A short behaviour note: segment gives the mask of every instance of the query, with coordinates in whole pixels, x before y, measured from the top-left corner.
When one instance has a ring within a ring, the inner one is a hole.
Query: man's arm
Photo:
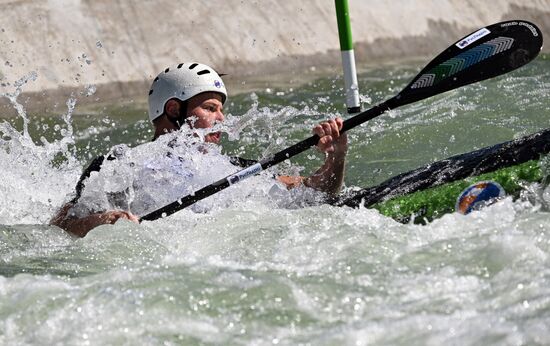
[[[66,203],[50,221],[50,225],[58,226],[68,232],[80,237],[86,236],[88,232],[99,225],[116,223],[120,219],[126,219],[139,224],[139,219],[134,215],[128,212],[118,210],[92,214],[82,218],[78,218],[69,216],[68,213],[73,204],[71,203]]]
[[[317,145],[318,149],[327,154],[324,163],[314,174],[307,178],[301,177],[294,177],[284,176],[278,177],[278,180],[284,183],[289,188],[293,188],[302,184],[320,191],[335,195],[339,193],[343,184],[345,168],[345,159],[347,152],[347,135],[339,132],[343,126],[343,121],[340,117],[319,124],[313,128],[313,132],[321,138]]]
[[[92,229],[103,224],[113,224],[119,219],[123,218],[131,221],[138,222],[138,218],[129,212],[121,211],[109,211],[102,213],[92,214],[82,218],[78,218],[74,216],[69,215],[69,211],[74,204],[78,201],[81,196],[86,180],[90,177],[91,173],[100,171],[102,165],[105,159],[105,156],[99,156],[92,161],[89,166],[85,169],[76,185],[75,192],[75,196],[72,201],[64,205],[55,215],[50,221],[50,225],[58,226],[68,232],[78,236],[83,237]],[[108,156],[107,160],[113,160],[115,157]]]

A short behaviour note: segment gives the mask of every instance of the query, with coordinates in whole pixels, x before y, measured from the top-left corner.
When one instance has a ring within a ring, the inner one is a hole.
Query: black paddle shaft
[[[171,203],[155,211],[140,218],[140,221],[147,220],[153,220],[170,215],[220,191],[239,181],[286,160],[318,144],[319,138],[316,134],[283,150],[276,153],[269,157],[262,160],[257,164],[242,170],[233,175],[224,178],[219,180],[214,183],[203,188],[190,195],[186,196],[180,200]],[[349,119],[344,122],[342,131],[346,131],[380,115],[390,108],[386,107],[386,102],[372,108]]]
[[[436,95],[456,88],[500,75],[516,69],[533,60],[539,53],[542,47],[542,34],[536,25],[526,21],[514,20],[494,24],[474,32],[458,41],[435,58],[396,96],[345,121],[342,131],[347,131],[392,109]],[[170,215],[226,188],[231,185],[294,156],[317,144],[319,137],[314,135],[261,161],[257,164],[244,169],[220,180],[140,218],[140,220],[153,220]]]

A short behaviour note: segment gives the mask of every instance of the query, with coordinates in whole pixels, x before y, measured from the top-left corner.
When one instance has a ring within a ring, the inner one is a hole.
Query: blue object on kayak
[[[460,213],[465,215],[474,210],[478,210],[485,206],[493,203],[506,195],[505,191],[499,183],[492,181],[482,181],[471,185],[462,192],[458,198],[455,206],[455,210]]]

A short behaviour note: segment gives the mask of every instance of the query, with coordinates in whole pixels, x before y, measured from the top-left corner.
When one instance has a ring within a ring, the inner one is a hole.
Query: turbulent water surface
[[[69,199],[82,168],[96,155],[107,153],[114,144],[127,144],[136,157],[150,157],[159,152],[154,145],[138,146],[152,137],[144,109],[112,110],[108,107],[97,114],[72,116],[78,100],[70,99],[63,115],[28,114],[20,107],[20,117],[0,123],[0,161],[3,167],[0,182],[0,345],[57,344],[167,344],[304,344],[319,345],[418,344],[495,345],[550,344],[550,215],[547,210],[550,192],[543,186],[526,187],[543,198],[536,203],[508,198],[469,216],[450,214],[427,225],[403,225],[368,209],[354,209],[326,206],[288,207],[271,196],[272,173],[306,174],[320,165],[321,155],[311,150],[263,175],[229,189],[203,212],[184,210],[167,218],[138,225],[126,221],[98,227],[82,239],[73,238],[58,228],[46,225],[55,211]],[[456,90],[392,111],[351,131],[346,187],[365,187],[432,161],[525,135],[549,127],[550,59],[541,56],[531,64],[508,75]],[[327,76],[309,84],[229,96],[224,140],[224,153],[258,159],[307,137],[313,124],[342,110],[341,79]],[[422,63],[365,69],[359,77],[364,108],[396,94],[418,71]],[[21,80],[8,95],[16,105],[17,89],[39,77],[32,73]],[[211,178],[226,174],[225,167],[209,167]],[[108,183],[126,185],[123,179]],[[92,87],[82,93],[93,93]]]

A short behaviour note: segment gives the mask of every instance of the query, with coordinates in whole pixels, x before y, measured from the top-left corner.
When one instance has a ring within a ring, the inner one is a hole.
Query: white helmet
[[[227,92],[224,84],[220,76],[210,67],[206,65],[198,63],[181,63],[179,65],[167,68],[156,77],[153,82],[150,89],[148,101],[149,105],[149,119],[152,121],[163,114],[165,103],[172,98],[176,98],[182,101],[186,101],[196,95],[205,92],[216,92],[222,94],[222,104],[224,104],[227,98]]]

